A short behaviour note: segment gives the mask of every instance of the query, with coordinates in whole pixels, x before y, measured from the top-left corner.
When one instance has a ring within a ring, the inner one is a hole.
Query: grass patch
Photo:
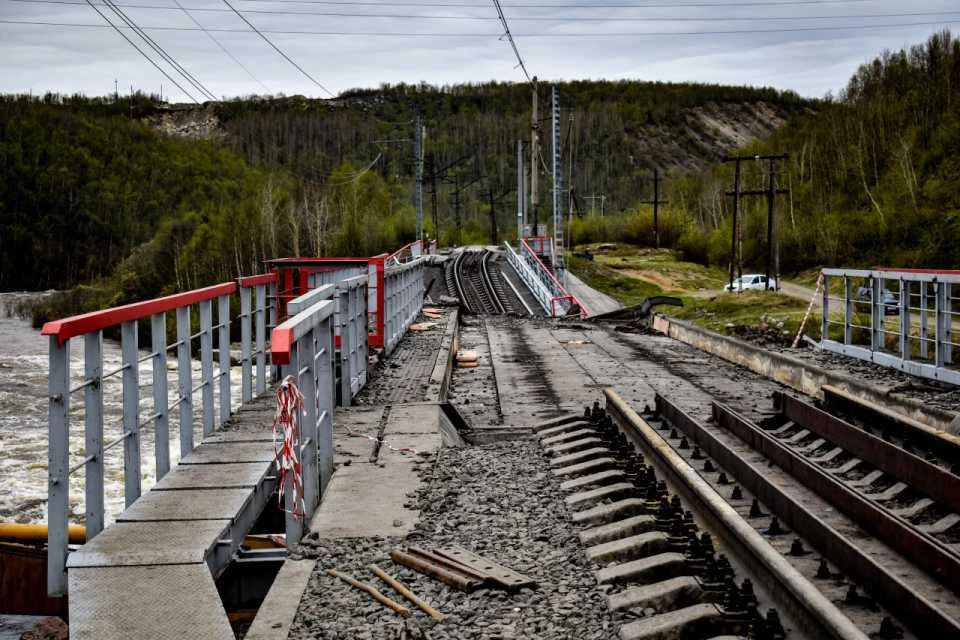
[[[739,334],[742,327],[754,327],[772,334],[779,333],[785,341],[790,341],[796,333],[807,307],[802,301],[777,292],[757,291],[746,291],[741,293],[722,293],[710,298],[700,298],[684,296],[684,308],[669,309],[671,316],[689,321],[699,326],[726,334]],[[819,338],[819,316],[813,313],[806,326],[805,333],[815,339]]]
[[[646,281],[669,293],[679,293],[699,291],[720,290],[725,282],[724,274],[718,269],[706,267],[700,264],[678,260],[674,251],[667,249],[655,249],[638,247],[630,245],[606,243],[590,245],[577,249],[590,251],[594,256],[594,262],[621,272],[628,277]]]

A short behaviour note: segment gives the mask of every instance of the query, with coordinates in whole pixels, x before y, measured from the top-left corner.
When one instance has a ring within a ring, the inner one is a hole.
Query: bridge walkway
[[[75,640],[106,640],[134,638],[178,639],[197,638],[230,640],[235,637],[214,582],[226,566],[275,490],[274,449],[271,430],[275,400],[268,392],[246,405],[222,428],[212,433],[150,490],[119,515],[116,522],[69,556],[70,634]]]

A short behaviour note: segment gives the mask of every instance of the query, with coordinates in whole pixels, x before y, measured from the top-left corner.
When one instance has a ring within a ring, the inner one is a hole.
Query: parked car
[[[767,276],[760,274],[747,274],[738,278],[733,281],[733,285],[729,284],[725,285],[724,291],[763,290],[767,289]],[[775,278],[770,278],[769,289],[777,289],[777,282]]]
[[[885,315],[895,315],[899,313],[899,298],[897,294],[888,289],[884,288],[881,295],[884,308]],[[865,303],[869,303],[872,299],[872,287],[866,286],[860,286],[857,290],[854,296],[855,301]]]

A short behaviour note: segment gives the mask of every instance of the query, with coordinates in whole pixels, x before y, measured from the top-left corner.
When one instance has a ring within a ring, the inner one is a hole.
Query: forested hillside
[[[819,104],[816,110],[800,114],[766,140],[746,147],[743,153],[790,153],[777,185],[791,189],[791,196],[777,198],[781,214],[783,272],[819,265],[893,265],[907,267],[960,267],[960,42],[945,31],[932,36],[928,42],[905,51],[886,52],[858,69],[838,98]],[[719,166],[695,176],[675,177],[670,189],[672,202],[687,204],[682,213],[675,214],[688,231],[679,244],[693,257],[724,265],[729,259],[732,198],[723,195],[733,184],[733,166]],[[765,254],[766,202],[757,197],[748,204],[744,251],[747,264],[761,264]],[[766,163],[746,163],[744,189],[763,187]]]
[[[66,287],[103,278],[111,303],[199,285],[258,270],[260,260],[281,255],[374,254],[414,238],[413,181],[413,117],[419,112],[426,128],[428,234],[447,244],[488,239],[491,189],[501,232],[514,233],[516,140],[528,137],[531,93],[528,85],[490,83],[445,87],[399,85],[347,92],[333,100],[309,100],[302,97],[247,98],[195,107],[165,105],[146,95],[87,98],[80,96],[0,97],[0,289]],[[651,168],[706,168],[727,150],[771,133],[806,103],[793,94],[769,89],[631,82],[561,82],[564,161],[581,209],[590,207],[582,196],[602,194],[605,211],[615,213],[650,195]],[[544,170],[552,149],[548,119],[542,124],[541,221],[549,212],[549,180]],[[540,89],[541,116],[549,117],[549,84]]]

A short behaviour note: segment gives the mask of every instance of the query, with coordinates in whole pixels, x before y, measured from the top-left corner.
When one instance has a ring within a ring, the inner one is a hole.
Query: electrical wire
[[[292,59],[278,47],[268,38],[263,34],[267,32],[258,29],[245,17],[226,0],[222,1],[256,33],[286,60],[318,87],[332,97],[336,97],[333,93],[309,74]]]
[[[239,66],[245,71],[248,76],[256,82],[268,93],[270,93],[270,89],[256,77],[252,73],[241,61],[237,58],[211,33],[195,18],[190,11],[182,5],[179,0],[173,0],[177,6],[184,14],[190,18],[192,22],[206,34],[208,38],[212,41],[229,57]],[[139,5],[124,5],[127,6],[136,7]]]
[[[161,67],[145,52],[124,33],[121,28],[116,25],[103,13],[98,9],[92,1],[87,2],[107,23],[111,27],[116,31],[133,47],[185,95],[195,103],[200,104],[198,100],[178,83],[168,72]],[[88,25],[91,26],[104,27],[105,25]]]
[[[513,34],[518,38],[597,38],[620,37],[665,37],[711,35],[738,35],[828,31],[854,31],[876,29],[899,29],[907,27],[939,27],[944,28],[960,24],[960,20],[925,21],[870,25],[855,24],[851,25],[831,25],[758,29],[670,31],[572,32],[567,33],[547,32]],[[410,32],[307,30],[262,29],[259,33],[275,35],[290,35],[388,37],[463,38],[499,38],[502,34],[490,32]],[[11,24],[58,27],[97,28],[108,28],[108,25],[88,23],[69,23],[53,21],[0,19],[0,24]],[[141,28],[150,31],[202,32],[196,27],[163,26],[150,26]],[[248,29],[230,28],[208,28],[207,30],[216,33],[247,33]]]
[[[499,0],[493,0],[493,3],[496,9],[505,34],[511,46],[521,68],[528,82],[536,88],[536,83],[531,77],[526,68],[522,58],[511,33],[505,16],[501,7]]]
[[[218,98],[204,86],[196,77],[191,74],[181,65],[161,46],[141,29],[131,18],[110,0],[104,0],[105,5],[109,8],[149,46],[164,60],[185,79],[207,98],[215,101]]]

